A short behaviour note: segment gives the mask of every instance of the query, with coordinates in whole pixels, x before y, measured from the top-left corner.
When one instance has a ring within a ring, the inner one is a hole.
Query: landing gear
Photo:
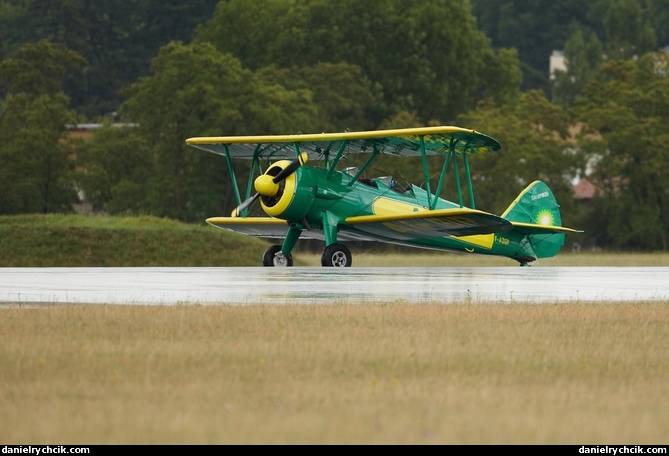
[[[352,257],[348,248],[344,245],[340,243],[336,243],[327,246],[322,254],[321,261],[322,266],[327,267],[350,267],[352,263]]]
[[[276,267],[286,267],[293,266],[293,259],[292,254],[285,255],[281,250],[281,245],[271,245],[265,252],[263,256],[263,266]]]
[[[536,258],[528,257],[524,257],[520,258],[517,258],[520,267],[530,267],[531,265],[530,263],[534,261],[535,259]]]

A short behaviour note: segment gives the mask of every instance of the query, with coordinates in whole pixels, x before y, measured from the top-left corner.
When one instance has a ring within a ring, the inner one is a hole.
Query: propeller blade
[[[300,166],[307,162],[308,156],[307,152],[302,152],[300,155],[282,170],[273,178],[273,182],[277,183],[285,179],[290,175],[294,173]]]
[[[302,165],[308,160],[308,153],[302,152],[296,159],[291,162],[275,176],[271,181],[273,184],[277,184],[292,174]],[[262,193],[258,192],[234,209],[231,214],[231,217],[238,217],[260,197]],[[266,196],[273,196],[278,188],[271,189],[272,186],[262,185],[258,188],[259,179],[263,184],[267,184],[269,182],[261,180],[270,177],[266,175],[260,175],[256,181],[256,190],[266,191]]]
[[[259,198],[260,195],[261,194],[257,193],[248,199],[234,209],[231,214],[231,217],[238,217],[249,207]]]

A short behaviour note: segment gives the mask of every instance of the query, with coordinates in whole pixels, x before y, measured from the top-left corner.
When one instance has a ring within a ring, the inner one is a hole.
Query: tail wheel
[[[293,266],[293,258],[291,254],[285,255],[281,250],[281,245],[271,245],[265,252],[263,256],[263,266],[276,267],[284,267]]]
[[[352,257],[348,248],[344,244],[336,243],[326,247],[321,258],[321,265],[327,267],[350,267],[352,263]]]

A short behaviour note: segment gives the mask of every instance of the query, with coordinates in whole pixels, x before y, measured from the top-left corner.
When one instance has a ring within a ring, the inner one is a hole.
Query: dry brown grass
[[[11,444],[666,444],[669,430],[669,318],[667,302],[573,304],[417,304],[278,306],[115,306],[111,305],[15,307],[0,308],[0,443]]]

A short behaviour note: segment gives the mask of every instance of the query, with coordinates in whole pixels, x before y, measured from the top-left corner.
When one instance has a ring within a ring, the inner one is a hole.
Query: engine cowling
[[[268,182],[277,175],[292,162],[285,160],[281,160],[271,165],[262,176],[258,176],[254,182],[255,189],[260,195],[260,204],[264,211],[270,216],[287,220],[300,220],[305,217],[312,205],[315,197],[314,185],[300,185],[300,182],[309,181],[308,174],[308,169],[299,168],[284,179],[275,184],[279,188],[273,188]]]

